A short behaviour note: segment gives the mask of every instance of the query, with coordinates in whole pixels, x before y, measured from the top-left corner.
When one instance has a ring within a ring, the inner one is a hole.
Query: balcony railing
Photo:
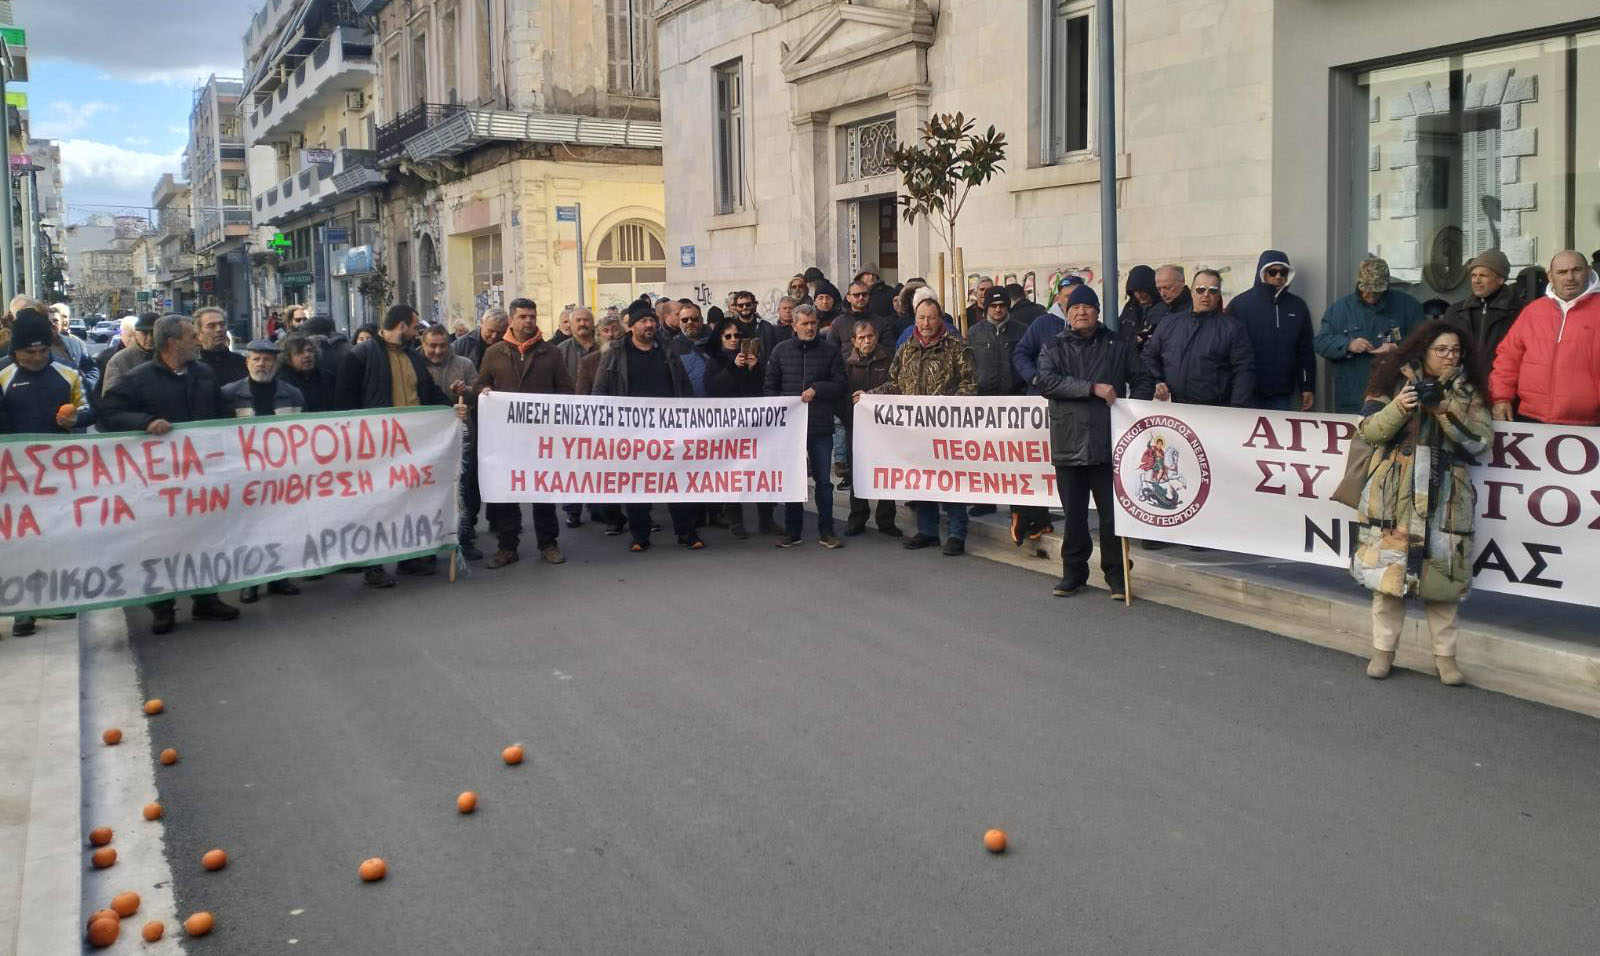
[[[465,111],[462,105],[422,103],[397,116],[391,121],[378,127],[376,133],[376,151],[379,161],[391,159],[399,155],[406,141],[448,118]]]
[[[376,170],[373,151],[351,148],[335,150],[333,161],[309,166],[257,195],[253,201],[253,222],[259,225],[270,224],[324,203],[334,201],[382,183],[382,175]]]
[[[323,110],[331,99],[342,97],[349,93],[365,92],[371,85],[377,69],[372,57],[374,38],[371,32],[361,27],[343,25],[336,29],[303,59],[277,88],[261,96],[250,110],[245,124],[247,145],[270,141],[284,136],[295,129],[296,120]]]

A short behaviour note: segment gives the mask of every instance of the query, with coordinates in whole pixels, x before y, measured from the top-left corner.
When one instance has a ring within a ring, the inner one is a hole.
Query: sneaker
[[[231,621],[237,619],[241,613],[237,607],[227,604],[213,594],[195,599],[192,611],[192,616],[195,620],[216,621]]]
[[[617,536],[622,534],[626,528],[625,523],[608,523],[603,530],[603,534],[607,536]]]
[[[1013,542],[1014,546],[1020,547],[1024,541],[1025,535],[1023,528],[1022,514],[1017,512],[1010,513],[1010,537]]]
[[[566,559],[557,545],[552,544],[540,550],[541,559],[549,564],[556,565],[565,563]]]
[[[170,609],[153,611],[153,622],[151,628],[151,633],[157,635],[164,635],[172,632],[175,627],[175,609]]]
[[[959,556],[965,554],[964,539],[949,538],[944,544],[941,550],[943,555],[948,556]]]
[[[866,529],[866,522],[859,522],[850,521],[843,532],[846,537],[853,537],[858,536],[864,533]]]
[[[843,542],[830,532],[818,534],[818,543],[823,547],[830,550],[837,549],[843,547]]]
[[[685,548],[692,550],[699,550],[705,547],[704,541],[695,532],[678,536],[678,543]]]
[[[281,579],[276,581],[270,582],[267,586],[268,593],[276,595],[291,596],[296,596],[302,593],[301,588],[291,580],[287,579]]]
[[[521,556],[515,551],[501,549],[495,552],[488,560],[484,566],[488,569],[497,569],[518,562]]]
[[[897,525],[889,524],[878,528],[879,532],[884,535],[893,538],[903,538],[903,532],[899,529]]]
[[[976,504],[969,507],[969,515],[975,517],[986,516],[997,512],[997,506],[990,504]]]
[[[36,633],[36,625],[34,617],[21,616],[14,618],[11,635],[15,637],[28,636]]]
[[[629,550],[633,553],[641,553],[647,551],[650,546],[649,540],[641,541],[635,540],[630,545]]]
[[[1060,597],[1073,596],[1081,589],[1082,585],[1073,583],[1063,577],[1054,587],[1051,592],[1053,596]]]
[[[649,531],[652,533],[659,533],[662,529],[660,524],[652,519],[649,524]]]
[[[730,525],[730,533],[733,538],[742,540],[747,539],[751,536],[747,529],[742,523]]]
[[[363,575],[363,584],[372,588],[379,589],[392,588],[397,584],[395,578],[380,567],[372,567],[364,570]]]
[[[905,539],[902,544],[903,548],[910,550],[916,550],[926,548],[939,543],[936,537],[928,536],[917,533]]]
[[[256,603],[259,599],[259,586],[252,585],[242,588],[240,592],[239,601],[243,604],[251,604]]]
[[[776,542],[776,547],[783,549],[790,549],[795,547],[803,542],[799,537],[792,537],[787,534],[780,535]]]

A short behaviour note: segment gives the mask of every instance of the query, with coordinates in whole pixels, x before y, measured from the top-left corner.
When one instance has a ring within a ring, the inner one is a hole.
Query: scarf
[[[918,343],[925,348],[930,347],[936,344],[948,334],[948,328],[941,322],[935,335],[930,338],[925,338],[919,330],[915,330],[913,334]]]
[[[542,330],[536,326],[527,340],[520,342],[517,341],[508,333],[504,340],[512,344],[518,351],[521,356],[526,357],[527,352],[542,341]]]

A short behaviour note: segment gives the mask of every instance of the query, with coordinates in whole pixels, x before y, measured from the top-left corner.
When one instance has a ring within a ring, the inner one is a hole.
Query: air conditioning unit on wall
[[[365,97],[363,92],[359,91],[348,91],[345,95],[345,108],[350,111],[358,111],[364,108],[365,104]]]
[[[357,205],[357,220],[364,222],[376,222],[378,218],[377,202],[375,197],[368,195],[358,196]]]

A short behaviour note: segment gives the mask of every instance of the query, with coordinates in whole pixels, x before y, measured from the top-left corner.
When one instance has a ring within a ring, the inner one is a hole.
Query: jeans
[[[1094,550],[1088,527],[1088,506],[1091,494],[1095,504],[1099,527],[1101,569],[1108,584],[1114,586],[1123,582],[1121,539],[1115,534],[1112,466],[1108,464],[1082,466],[1057,466],[1056,471],[1058,488],[1063,508],[1065,528],[1062,550],[1063,580],[1073,585],[1081,585],[1088,579],[1088,560]]]
[[[939,513],[942,506],[947,519],[950,538],[964,542],[967,536],[969,515],[966,504],[956,503],[918,502],[915,505],[917,528],[917,533],[924,537],[937,539],[939,535]]]
[[[491,530],[496,536],[498,549],[502,551],[517,552],[523,526],[520,503],[489,503],[486,508]],[[541,551],[556,544],[559,532],[555,505],[547,503],[536,503],[531,506],[537,545]]]
[[[817,527],[819,536],[833,533],[833,486],[831,481],[834,441],[832,432],[816,434],[808,434],[806,442],[808,471],[815,485],[814,494],[817,510]],[[798,539],[802,535],[804,508],[802,502],[787,502],[785,506],[785,532],[788,537]]]
[[[650,504],[628,504],[623,506],[632,540],[638,543],[648,544],[650,537]],[[681,536],[695,533],[693,506],[685,504],[670,504],[667,506],[675,535]]]

